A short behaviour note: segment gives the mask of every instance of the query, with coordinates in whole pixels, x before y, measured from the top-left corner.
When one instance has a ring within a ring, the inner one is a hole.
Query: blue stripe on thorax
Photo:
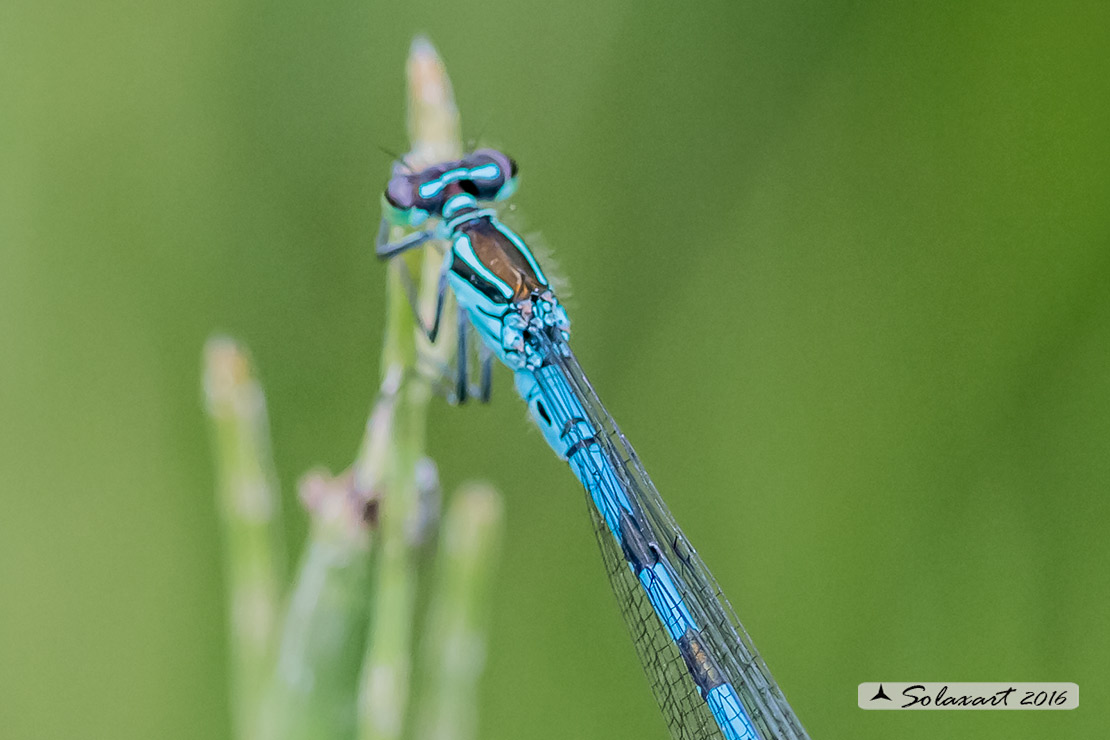
[[[453,248],[456,254],[467,263],[470,268],[488,282],[497,288],[507,301],[513,296],[513,290],[508,284],[489,269],[475,254],[470,238],[465,233],[459,233],[454,237]]]

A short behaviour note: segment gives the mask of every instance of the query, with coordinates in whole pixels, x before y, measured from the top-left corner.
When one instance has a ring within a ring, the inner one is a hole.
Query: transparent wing
[[[606,572],[654,694],[673,737],[677,740],[722,740],[723,735],[704,701],[699,694],[676,645],[662,628],[640,584],[633,575],[613,536],[587,494],[587,502]]]
[[[797,740],[809,738],[722,591],[673,518],[629,442],[601,402],[566,342],[545,334],[531,335],[544,357],[563,375],[596,431],[606,456],[619,477],[645,535],[655,544],[673,579],[680,595],[701,629],[703,638],[725,677],[736,689],[748,714],[761,736],[769,740]],[[638,581],[630,571],[622,553],[591,501],[590,508],[605,566],[653,690],[675,738],[716,738],[722,735],[695,686],[678,651],[658,620]]]

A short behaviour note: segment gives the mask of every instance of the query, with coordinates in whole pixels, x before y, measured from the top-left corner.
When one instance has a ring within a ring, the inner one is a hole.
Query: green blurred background
[[[352,459],[377,382],[384,275],[371,250],[389,158],[376,147],[405,148],[403,60],[414,32],[428,33],[452,73],[467,135],[507,149],[521,162],[523,230],[537,229],[574,287],[569,302],[579,356],[733,602],[807,727],[816,738],[1075,738],[1105,736],[1110,623],[1106,497],[1110,472],[1110,7],[1103,3],[755,3],[489,2],[485,3],[59,2],[3,1],[0,20],[0,730],[2,738],[228,738],[222,587],[213,472],[198,386],[199,350],[211,331],[230,332],[251,346],[269,396],[277,461],[290,510],[296,478],[312,465],[341,469]],[[603,577],[579,487],[531,428],[503,372],[490,407],[434,407],[431,445],[446,485],[486,476],[505,491],[509,526],[495,598],[482,712],[483,738],[663,738],[665,733]],[[861,712],[855,684],[870,680],[1078,681],[1085,698],[1074,712]],[[290,536],[299,541],[305,523],[292,516]]]

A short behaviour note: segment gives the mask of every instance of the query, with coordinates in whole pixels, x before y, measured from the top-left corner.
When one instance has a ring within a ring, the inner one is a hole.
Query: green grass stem
[[[446,364],[453,343],[449,332],[433,345],[427,343],[417,324],[404,289],[401,260],[406,260],[410,272],[421,276],[420,312],[431,321],[440,260],[433,248],[396,258],[390,266],[387,287],[387,326],[383,365],[382,393],[395,396],[397,405],[386,463],[385,486],[388,494],[382,501],[376,568],[376,592],[360,690],[360,740],[398,740],[402,734],[410,697],[414,611],[417,584],[416,541],[411,535],[416,522],[421,518],[420,488],[417,479],[417,465],[425,456],[425,418],[435,379],[417,371],[428,360],[433,368]],[[407,66],[411,152],[405,159],[415,168],[459,156],[462,147],[458,115],[444,65],[429,42],[419,37],[412,45]],[[454,326],[453,316],[444,316],[444,327]]]
[[[286,553],[281,516],[280,498],[272,463],[265,398],[245,351],[229,338],[217,337],[206,343],[203,373],[206,406],[211,424],[217,470],[217,494],[224,545],[228,608],[231,691],[237,737],[258,738],[257,720],[272,660],[286,574]]]
[[[416,737],[420,740],[470,740],[476,736],[478,683],[485,663],[487,614],[493,574],[499,550],[503,520],[501,499],[495,490],[484,484],[469,484],[455,493],[442,523],[433,596],[429,609],[422,647],[423,684]]]
[[[395,259],[387,270],[385,331],[380,389],[354,463],[344,474],[310,473],[300,484],[300,499],[311,520],[307,542],[285,599],[285,552],[278,492],[271,464],[264,398],[243,351],[229,339],[213,339],[206,348],[205,391],[216,442],[231,607],[232,697],[238,740],[401,740],[409,714],[422,718],[422,736],[463,740],[473,735],[475,686],[484,660],[483,615],[501,520],[501,504],[492,488],[472,485],[458,493],[443,525],[439,563],[431,595],[423,667],[428,683],[421,706],[410,712],[419,556],[437,522],[439,489],[436,465],[426,456],[426,417],[429,403],[456,346],[454,304],[448,305],[437,344],[428,344],[409,304],[402,267],[419,278],[419,310],[430,324],[442,255],[433,245]],[[408,59],[410,151],[405,162],[418,168],[461,155],[459,119],[444,65],[429,42],[418,37]]]

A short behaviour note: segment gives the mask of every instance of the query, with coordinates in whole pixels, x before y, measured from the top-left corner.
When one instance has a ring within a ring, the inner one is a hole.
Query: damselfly
[[[492,205],[514,192],[517,182],[517,164],[501,152],[483,148],[458,160],[415,171],[397,162],[384,196],[384,215],[377,243],[378,257],[389,258],[437,238],[449,243],[440,276],[435,316],[430,326],[422,326],[432,342],[436,340],[448,290],[455,296],[460,312],[457,398],[466,399],[466,341],[471,325],[482,342],[481,397],[489,398],[491,358],[496,357],[514,372],[516,388],[553,451],[568,462],[585,489],[605,567],[658,702],[675,738],[740,740],[808,737],[710,572],[673,519],[635,452],[599,399],[568,345],[570,322],[536,258],[521,238],[501,222]],[[390,227],[396,225],[415,229],[403,239],[389,242]]]

